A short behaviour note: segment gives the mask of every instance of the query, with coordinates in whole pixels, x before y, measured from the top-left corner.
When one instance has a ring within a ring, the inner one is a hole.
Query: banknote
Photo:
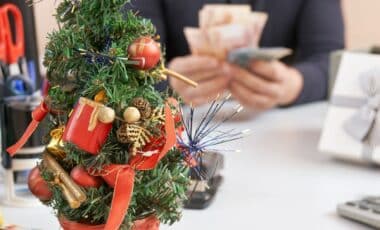
[[[255,60],[259,60],[268,61],[281,59],[292,54],[293,50],[288,48],[280,47],[256,48],[258,47],[244,47],[233,50],[231,50],[228,54],[228,59],[227,59],[229,62],[237,64],[241,66],[247,66],[251,61]]]
[[[228,4],[230,5],[222,4],[207,4],[199,11],[199,26],[203,29],[215,26],[226,24],[231,24],[236,23],[247,18],[251,12],[251,7],[248,5],[238,5]]]
[[[264,28],[268,18],[268,14],[261,12],[252,12],[250,5],[237,5],[215,4],[208,4],[203,7],[199,13],[199,28],[185,28],[184,32],[191,52],[192,54],[201,55],[210,55],[222,60],[227,60],[229,51],[244,47],[258,47],[259,42]]]

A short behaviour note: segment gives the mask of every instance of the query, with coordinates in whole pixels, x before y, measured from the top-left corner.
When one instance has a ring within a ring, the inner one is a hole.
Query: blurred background
[[[378,180],[380,173],[379,168],[344,161],[338,161],[329,156],[322,154],[318,149],[318,143],[329,105],[325,101],[287,109],[274,109],[263,115],[257,117],[245,111],[236,121],[226,124],[226,128],[233,128],[244,129],[248,127],[254,129],[254,134],[236,144],[242,150],[232,154],[225,154],[226,165],[223,174],[225,178],[216,201],[207,211],[207,217],[201,212],[187,211],[182,222],[171,229],[231,229],[229,228],[247,229],[248,224],[254,229],[278,229],[284,226],[288,229],[368,229],[360,225],[355,225],[338,218],[335,210],[338,203],[344,202],[368,195],[380,195],[380,184]],[[345,42],[347,50],[366,50],[376,46],[380,47],[380,30],[377,25],[380,20],[380,0],[341,0],[345,26]],[[58,28],[53,14],[59,0],[46,0],[34,4],[34,11],[37,49],[42,75],[44,75],[42,63],[48,33]],[[41,228],[48,226],[58,226],[49,209],[40,207],[33,210],[33,217],[27,220],[34,226],[42,226]],[[17,223],[19,216],[25,215],[25,210],[14,208],[5,208],[0,205],[0,230],[2,209],[5,217],[10,223]],[[44,223],[34,216],[48,215]],[[318,228],[309,227],[311,223],[319,223]],[[380,196],[375,202],[380,211]],[[221,221],[220,215],[229,216],[225,220]],[[380,214],[376,220],[380,228]],[[259,216],[254,222],[249,218]],[[237,210],[242,210],[241,214],[237,215]],[[330,77],[335,77],[336,71]],[[219,228],[214,226],[219,224]]]
[[[348,49],[359,49],[366,48],[378,44],[380,45],[380,30],[375,29],[376,22],[380,22],[380,16],[379,12],[380,6],[380,1],[376,0],[364,0],[360,1],[342,0],[342,4],[346,28],[346,44]],[[52,15],[57,4],[56,1],[42,1],[35,5],[36,22],[38,42],[38,50],[41,57],[44,52],[44,47],[46,43],[46,37],[47,33],[57,27],[55,20]]]

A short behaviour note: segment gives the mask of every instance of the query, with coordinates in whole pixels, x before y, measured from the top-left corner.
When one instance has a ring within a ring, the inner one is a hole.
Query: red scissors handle
[[[0,62],[6,63],[7,57],[6,41],[5,38],[5,23],[1,13],[1,7],[0,10]]]
[[[0,15],[2,19],[4,26],[4,34],[7,53],[6,51],[6,61],[9,65],[17,62],[19,58],[23,57],[25,52],[24,31],[23,19],[22,14],[18,7],[12,4],[4,4],[0,9]],[[13,17],[15,28],[15,39],[13,39],[11,26],[9,18],[9,14]]]

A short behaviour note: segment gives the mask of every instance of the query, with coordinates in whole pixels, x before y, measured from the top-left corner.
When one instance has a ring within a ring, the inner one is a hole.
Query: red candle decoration
[[[91,154],[96,155],[101,148],[105,142],[112,128],[112,120],[110,120],[106,123],[102,122],[101,115],[105,107],[103,104],[81,97],[79,101],[72,114],[66,126],[63,136],[63,140],[70,143],[74,144],[81,149]]]
[[[75,181],[74,182],[80,186],[87,188],[99,188],[102,184],[103,182],[101,178],[99,177],[94,176],[90,175],[84,167],[80,166],[77,166],[73,168],[70,174],[71,178]]]
[[[38,198],[42,201],[47,201],[51,199],[52,197],[52,193],[46,181],[41,177],[39,168],[37,167],[36,167],[31,170],[31,171],[28,178],[28,185],[29,189],[32,193],[32,194]]]
[[[136,68],[143,70],[148,70],[156,66],[159,61],[160,61],[161,55],[161,50],[159,45],[156,41],[149,37],[141,37],[136,40],[130,45],[128,49],[128,53],[130,58],[130,60],[137,61],[139,65],[136,65]]]

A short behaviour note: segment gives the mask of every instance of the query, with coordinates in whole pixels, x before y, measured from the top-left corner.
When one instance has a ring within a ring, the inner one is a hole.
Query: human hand
[[[294,68],[288,66],[278,61],[264,62],[266,61],[253,61],[249,67],[249,71],[233,65],[229,65],[229,72],[231,76],[230,90],[235,99],[236,99],[243,105],[249,108],[261,111],[269,109],[278,106],[288,105],[294,102],[299,95],[303,87],[303,78],[300,72]]]
[[[204,56],[188,55],[190,56],[178,57],[172,60],[169,65],[169,68],[185,76],[198,83],[198,87],[194,88],[179,80],[172,78],[170,80],[171,87],[181,96],[185,103],[190,104],[190,103],[194,106],[205,104],[210,101],[218,95],[223,93],[228,87],[231,78],[226,74],[227,64],[221,62],[214,58],[208,56]]]

